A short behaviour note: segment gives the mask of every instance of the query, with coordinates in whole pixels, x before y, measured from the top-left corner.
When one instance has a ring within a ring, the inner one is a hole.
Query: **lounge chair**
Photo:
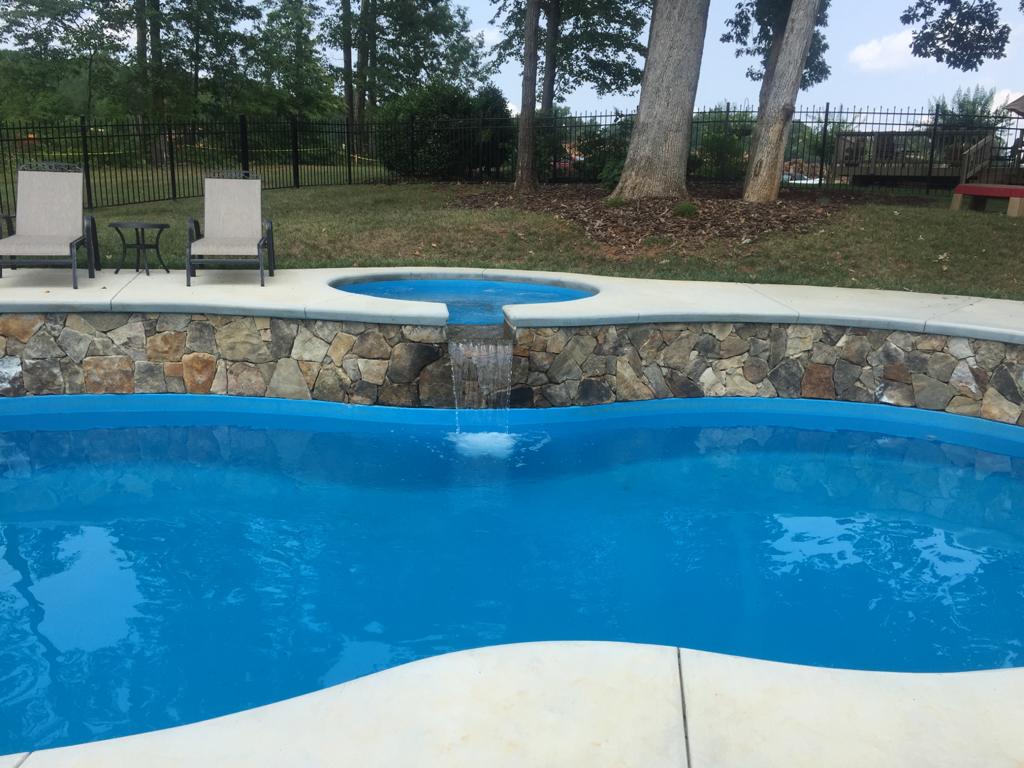
[[[95,228],[95,219],[91,216],[83,216],[83,173],[79,167],[53,163],[40,163],[20,167],[18,174],[17,203],[12,234],[8,218],[9,237],[0,238],[0,279],[5,266],[12,269],[22,266],[70,266],[72,273],[72,286],[77,289],[78,249],[84,246],[86,250],[89,278],[95,277],[95,270],[98,265]]]
[[[186,254],[186,282],[189,286],[199,267],[251,265],[258,266],[261,286],[265,285],[264,270],[266,264],[270,276],[274,276],[275,258],[272,222],[262,219],[261,204],[261,183],[258,178],[243,174],[226,172],[204,179],[204,223],[206,234],[202,233],[199,222],[192,218],[188,219],[188,242]]]

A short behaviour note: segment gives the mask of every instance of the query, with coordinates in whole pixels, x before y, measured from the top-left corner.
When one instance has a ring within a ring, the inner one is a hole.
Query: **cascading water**
[[[456,416],[456,431],[452,437],[460,453],[471,455],[506,456],[510,454],[514,444],[514,437],[509,434],[508,417],[512,380],[512,357],[513,343],[502,326],[476,327],[466,330],[449,327],[449,356],[451,361],[453,392]]]

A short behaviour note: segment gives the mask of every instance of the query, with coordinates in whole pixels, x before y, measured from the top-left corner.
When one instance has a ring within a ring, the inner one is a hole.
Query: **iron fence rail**
[[[201,196],[204,174],[225,168],[258,174],[266,188],[385,183],[420,180],[479,182],[513,180],[518,122],[517,118],[471,118],[350,125],[343,120],[252,119],[242,116],[235,120],[153,122],[142,119],[101,122],[0,122],[0,212],[15,208],[17,167],[29,162],[52,161],[80,164],[85,171],[87,204],[92,208]],[[786,155],[784,182],[792,186],[903,187],[926,190],[947,189],[966,179],[997,183],[1024,184],[1024,117],[1005,114],[952,115],[930,110],[845,108],[826,105],[822,108],[797,109]],[[619,113],[541,116],[537,125],[537,164],[544,181],[612,182],[624,161],[635,116]],[[756,117],[752,110],[727,104],[695,112],[689,162],[690,177],[704,181],[734,183],[744,178]]]

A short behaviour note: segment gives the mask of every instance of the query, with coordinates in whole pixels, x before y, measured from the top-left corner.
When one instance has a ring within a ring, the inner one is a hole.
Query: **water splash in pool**
[[[517,436],[507,432],[457,432],[448,434],[448,439],[454,446],[457,453],[461,456],[467,458],[486,458],[507,459],[511,457],[516,446]]]

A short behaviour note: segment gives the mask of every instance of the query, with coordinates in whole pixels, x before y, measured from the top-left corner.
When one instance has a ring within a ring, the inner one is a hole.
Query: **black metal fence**
[[[518,120],[480,118],[348,125],[343,121],[249,120],[244,116],[232,121],[155,123],[139,119],[96,124],[81,120],[47,124],[0,123],[0,211],[14,209],[17,167],[27,162],[54,161],[79,164],[85,169],[87,204],[100,207],[201,196],[203,174],[215,170],[243,170],[260,176],[266,188],[383,183],[421,180],[512,181]],[[1024,184],[1024,118],[1006,114],[951,115],[923,110],[869,110],[826,107],[797,110],[786,156],[784,183],[794,186],[901,187],[925,190],[948,189],[963,180]],[[537,129],[537,161],[543,180],[613,183],[624,162],[634,118],[627,114],[540,117]],[[692,178],[715,182],[734,182],[744,177],[756,113],[726,104],[695,113],[689,167]]]

